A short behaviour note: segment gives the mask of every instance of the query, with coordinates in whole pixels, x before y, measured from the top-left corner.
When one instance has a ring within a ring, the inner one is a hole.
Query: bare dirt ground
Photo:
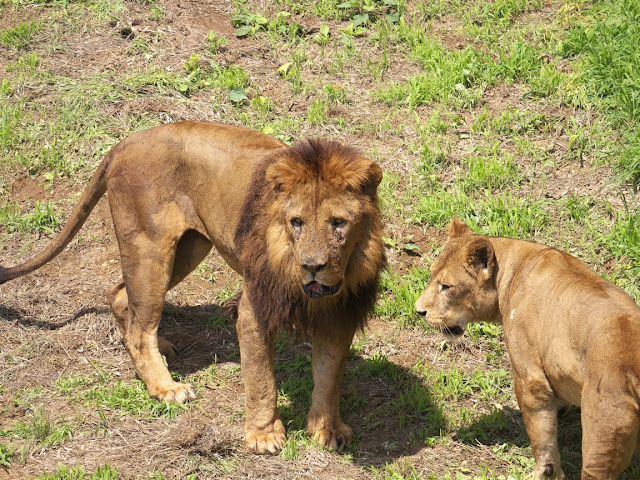
[[[242,445],[244,390],[239,373],[239,356],[233,321],[209,322],[221,315],[229,292],[236,291],[241,281],[214,252],[197,275],[192,275],[167,295],[161,333],[172,340],[181,354],[170,370],[189,379],[198,389],[198,400],[175,418],[132,415],[116,408],[98,407],[62,394],[56,384],[61,378],[107,376],[109,385],[135,379],[135,374],[105,300],[104,289],[119,280],[119,259],[106,199],[101,200],[78,237],[64,252],[42,270],[0,286],[0,431],[32,417],[35,409],[42,408],[53,424],[62,421],[75,425],[72,436],[56,447],[35,446],[26,439],[11,439],[11,444],[23,449],[9,467],[0,469],[0,479],[32,478],[63,465],[84,467],[88,473],[105,464],[116,467],[121,478],[150,478],[154,473],[176,478],[282,478],[353,479],[384,478],[384,466],[395,462],[398,478],[444,478],[448,475],[470,478],[491,470],[500,476],[514,467],[500,452],[504,443],[523,448],[523,459],[532,458],[514,395],[501,405],[479,404],[478,415],[499,408],[506,422],[485,441],[462,440],[462,433],[414,416],[407,425],[397,416],[379,415],[382,407],[399,402],[405,383],[419,383],[413,368],[421,358],[442,372],[454,367],[466,372],[486,367],[487,344],[468,340],[444,349],[441,338],[417,328],[399,329],[393,322],[374,317],[358,341],[364,346],[349,360],[348,371],[354,371],[383,354],[391,363],[391,376],[373,378],[346,374],[344,402],[359,401],[344,417],[358,435],[355,444],[344,454],[337,454],[312,446],[299,447],[295,456],[255,456]],[[234,7],[230,1],[190,0],[162,0],[163,19],[154,21],[145,2],[126,2],[126,10],[116,18],[73,28],[61,22],[56,47],[40,55],[41,68],[53,74],[78,79],[96,74],[116,74],[150,62],[164,70],[180,72],[192,52],[206,56],[204,40],[211,29],[228,41],[216,60],[221,65],[240,65],[252,75],[251,89],[269,97],[286,112],[305,114],[312,99],[290,95],[288,84],[276,72],[282,61],[264,37],[236,38],[229,19]],[[408,128],[398,133],[355,126],[385,122],[401,126],[402,115],[356,94],[371,89],[374,80],[352,68],[334,79],[351,91],[352,103],[338,112],[352,128],[345,139],[395,171],[411,168],[413,159],[404,146],[417,133]],[[102,101],[114,140],[130,133],[134,117],[145,114],[162,122],[189,119],[227,121],[237,115],[228,101],[219,109],[211,108],[211,91],[202,90],[187,99],[170,93]],[[70,177],[57,179],[53,188],[24,169],[3,176],[1,204],[8,198],[26,208],[38,200],[54,201],[65,219],[93,168],[84,168]],[[617,199],[606,181],[609,170],[587,166],[582,169],[567,164],[554,168],[534,164],[528,166],[534,174],[548,173],[545,190],[551,198],[560,198],[573,192]],[[427,267],[445,236],[443,229],[422,228],[389,218],[387,236],[400,239],[412,235],[423,256],[412,256],[399,249],[389,249],[390,268],[398,272]],[[13,265],[29,257],[49,243],[50,236],[16,232],[0,240],[0,265]],[[570,413],[560,440],[565,465],[580,465],[578,417]],[[5,7],[0,18],[0,28],[8,28],[30,19],[42,20],[52,13],[48,7],[37,6],[18,10]],[[495,112],[523,101],[517,86],[488,91],[484,105]],[[275,361],[283,363],[310,355],[309,344],[283,341]],[[449,31],[446,17],[431,28],[450,49],[462,49],[464,40]],[[398,57],[385,75],[405,78],[419,67]],[[0,78],[15,76],[6,66],[16,61],[21,52],[0,48]],[[46,106],[56,86],[21,92],[28,101]],[[453,160],[469,148],[463,128],[451,135],[456,144]],[[336,136],[331,127],[305,126],[301,136]],[[151,60],[130,51],[136,38],[150,44]],[[560,155],[568,143],[565,132],[559,131],[548,138]],[[296,375],[311,375],[307,365],[299,371],[278,369],[280,383]],[[307,29],[317,29],[322,22],[316,17],[299,15],[295,18]],[[442,427],[447,441],[428,446],[420,438],[438,436]],[[541,103],[535,106],[556,119],[565,114]],[[362,54],[362,64],[381,55],[373,46]],[[294,403],[285,417],[291,419],[309,406]],[[504,354],[490,368],[510,368]],[[459,405],[474,406],[473,396],[461,400]],[[430,112],[426,108],[418,113],[426,119]]]

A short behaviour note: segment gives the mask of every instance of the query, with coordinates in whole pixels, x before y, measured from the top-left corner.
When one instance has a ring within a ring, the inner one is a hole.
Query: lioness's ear
[[[469,227],[456,216],[453,216],[449,226],[449,238],[454,238],[473,233]]]
[[[467,245],[467,268],[478,277],[487,280],[493,277],[495,272],[497,263],[496,262],[494,249],[490,241],[484,238],[480,238],[474,240]]]

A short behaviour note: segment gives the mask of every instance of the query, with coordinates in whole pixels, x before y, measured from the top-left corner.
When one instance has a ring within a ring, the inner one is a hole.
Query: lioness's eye
[[[347,221],[341,218],[333,218],[332,217],[331,222],[332,227],[336,228],[340,228],[345,226]]]
[[[449,289],[450,287],[449,285],[445,284],[440,284],[440,291],[444,291]]]
[[[300,227],[303,225],[303,221],[298,217],[295,217],[291,219],[290,222],[293,227]]]

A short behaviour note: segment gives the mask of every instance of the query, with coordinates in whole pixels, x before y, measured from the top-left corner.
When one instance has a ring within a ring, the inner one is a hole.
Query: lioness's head
[[[377,201],[377,189],[382,177],[382,171],[376,163],[364,158],[354,150],[338,143],[309,140],[287,150],[268,167],[265,173],[267,188],[271,189],[274,198],[267,206],[266,216],[271,220],[266,229],[266,243],[271,269],[281,275],[282,280],[296,285],[310,300],[335,296],[341,292],[357,290],[361,284],[377,276],[383,257],[380,217]]]
[[[494,250],[490,241],[485,237],[474,235],[467,225],[454,216],[449,227],[449,237],[442,252],[431,265],[431,281],[415,303],[416,311],[425,317],[431,326],[443,332],[447,337],[456,338],[463,334],[469,321],[499,321],[498,300],[495,279],[498,270]]]

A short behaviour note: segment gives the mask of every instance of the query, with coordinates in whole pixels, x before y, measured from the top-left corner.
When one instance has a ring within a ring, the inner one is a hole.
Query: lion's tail
[[[111,156],[109,153],[92,177],[89,184],[85,189],[78,203],[61,231],[56,235],[51,243],[41,252],[24,263],[11,267],[6,267],[0,266],[0,284],[19,277],[31,272],[39,268],[57,256],[75,236],[84,223],[95,206],[106,190],[106,175]]]

